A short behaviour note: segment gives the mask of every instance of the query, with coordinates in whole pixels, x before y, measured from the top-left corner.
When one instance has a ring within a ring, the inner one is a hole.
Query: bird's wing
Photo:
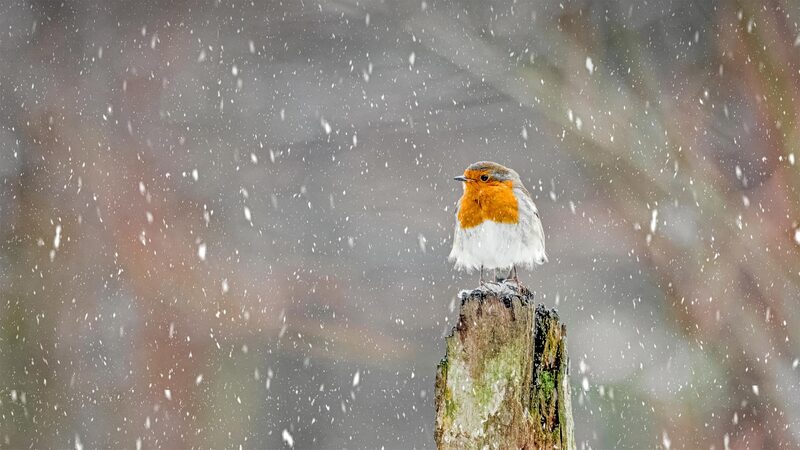
[[[524,238],[533,248],[537,248],[537,253],[541,252],[541,263],[547,261],[545,249],[545,239],[542,222],[537,208],[529,193],[521,184],[518,188],[517,197],[519,200],[520,215],[521,221],[520,225],[528,232],[524,234]]]

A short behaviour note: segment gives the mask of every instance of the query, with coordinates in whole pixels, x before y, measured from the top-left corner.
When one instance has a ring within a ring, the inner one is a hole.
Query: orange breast
[[[466,189],[460,201],[460,206],[458,214],[458,219],[461,227],[465,229],[480,225],[485,219],[500,223],[518,223],[519,215],[517,200],[513,192],[513,186],[511,181],[484,184],[477,182],[466,183]]]

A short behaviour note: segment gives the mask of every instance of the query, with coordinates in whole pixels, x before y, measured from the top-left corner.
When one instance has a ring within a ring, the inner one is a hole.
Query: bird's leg
[[[515,263],[512,267],[514,274],[513,278],[516,283],[519,284],[518,276],[518,272]]]
[[[483,273],[483,265],[481,265],[480,270],[480,275],[479,282],[482,287],[485,283],[484,284]]]
[[[493,269],[493,280],[496,284],[499,281],[497,275],[497,268]]]
[[[512,277],[512,275],[514,271],[514,266],[513,264],[511,269],[510,267],[510,269],[507,276],[506,275],[506,280],[510,279],[514,279]]]

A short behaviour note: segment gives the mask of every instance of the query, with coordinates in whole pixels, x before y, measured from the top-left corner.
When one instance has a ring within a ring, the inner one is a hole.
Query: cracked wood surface
[[[535,304],[531,291],[512,282],[486,284],[476,290],[460,292],[461,304],[459,322],[446,339],[446,357],[438,364],[435,392],[436,416],[435,441],[439,449],[575,449],[566,346],[566,329],[560,322],[557,312]]]

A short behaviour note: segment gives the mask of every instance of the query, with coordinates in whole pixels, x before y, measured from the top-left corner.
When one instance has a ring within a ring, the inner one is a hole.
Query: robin
[[[448,259],[455,262],[456,268],[470,271],[480,269],[480,284],[484,284],[483,269],[494,269],[496,281],[496,270],[509,268],[508,278],[518,283],[517,266],[532,268],[536,264],[541,265],[548,261],[545,251],[544,232],[538,211],[528,191],[523,185],[517,172],[496,162],[475,162],[467,168],[462,176],[456,176],[455,180],[463,182],[464,192],[458,203],[453,247]]]

